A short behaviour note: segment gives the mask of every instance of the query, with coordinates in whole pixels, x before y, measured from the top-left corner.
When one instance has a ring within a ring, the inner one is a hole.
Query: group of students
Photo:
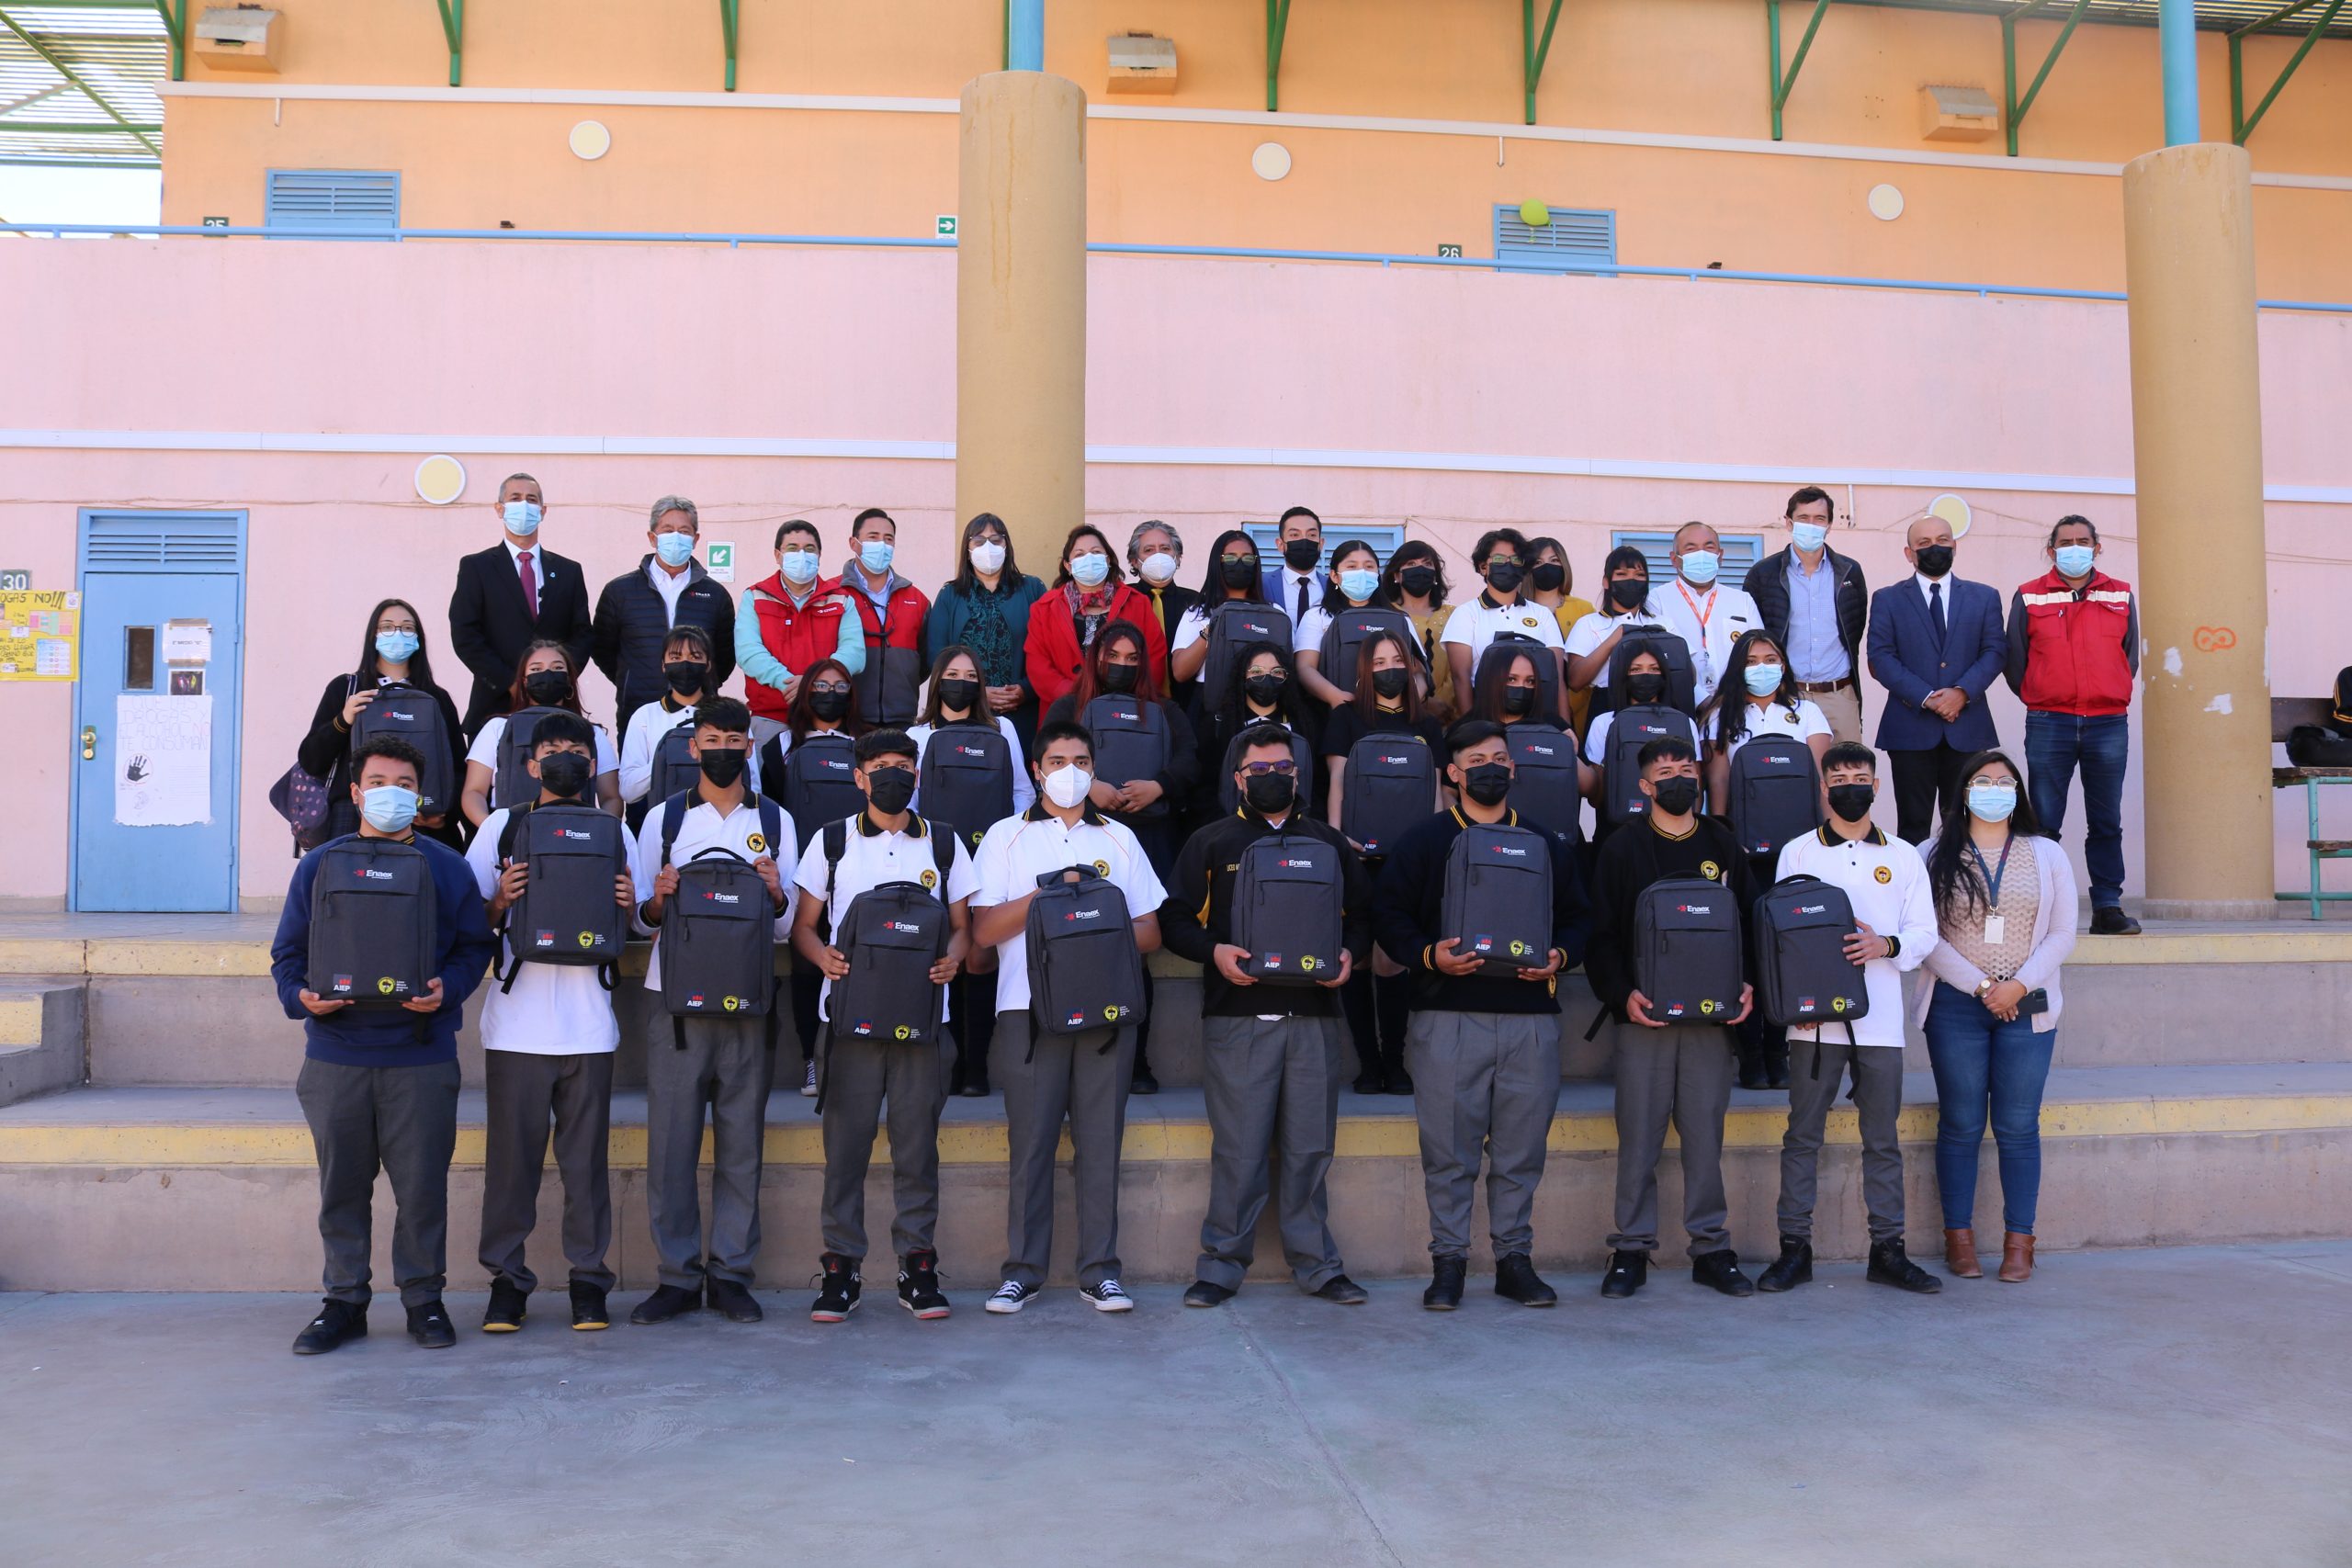
[[[379,1166],[401,1200],[394,1263],[417,1337],[450,1342],[440,1294],[458,1007],[489,969],[499,978],[482,1010],[490,1102],[481,1260],[494,1280],[485,1329],[518,1327],[536,1281],[523,1258],[550,1137],[562,1179],[574,1326],[605,1324],[613,966],[631,933],[655,940],[646,982],[673,1022],[649,1055],[649,1193],[662,1284],[631,1315],[653,1324],[700,1305],[753,1319],[760,1146],[780,1014],[773,946],[793,946],[788,1002],[827,1150],[819,1319],[845,1317],[862,1290],[864,1180],[877,1117],[890,1121],[899,1299],[920,1317],[946,1314],[936,1271],[937,1119],[946,1093],[1003,1087],[1013,1156],[1008,1260],[990,1311],[1015,1312],[1043,1283],[1056,1143],[1067,1120],[1078,1152],[1081,1288],[1103,1311],[1125,1308],[1115,1251],[1117,1150],[1153,1005],[1142,955],[1160,944],[1199,964],[1213,1183],[1192,1304],[1213,1305],[1238,1288],[1277,1163],[1284,1252],[1303,1289],[1355,1302],[1324,1215],[1347,1022],[1363,1091],[1415,1097],[1437,1263],[1428,1305],[1459,1302],[1482,1164],[1500,1292],[1539,1305],[1556,1298],[1532,1269],[1532,1210],[1560,1077],[1557,976],[1579,964],[1618,1022],[1619,1196],[1605,1294],[1631,1293],[1657,1244],[1655,1166],[1669,1123],[1680,1134],[1694,1279],[1746,1293],[1724,1229],[1720,1131],[1734,1076],[1791,1088],[1775,1290],[1808,1276],[1813,1171],[1827,1108],[1849,1073],[1863,1116],[1874,1280],[1934,1289],[1901,1249],[1899,970],[1931,967],[1920,1003],[1943,1104],[1939,1145],[1951,1272],[1973,1272],[1973,1169],[1988,1117],[2003,1151],[2006,1279],[2030,1272],[2038,1110],[2071,921],[2071,874],[2003,753],[1969,758],[1929,860],[1870,827],[1876,756],[1831,732],[1770,632],[1706,597],[1689,637],[1655,615],[1639,552],[1611,554],[1605,612],[1569,600],[1559,545],[1495,529],[1473,551],[1485,592],[1451,606],[1437,550],[1410,541],[1385,562],[1359,540],[1322,556],[1317,519],[1294,508],[1272,569],[1240,530],[1222,535],[1200,592],[1179,601],[1175,531],[1146,524],[1128,540],[1129,586],[1098,529],[1073,530],[1055,588],[1069,614],[1039,614],[993,515],[967,525],[965,570],[921,615],[952,640],[876,684],[853,595],[896,626],[887,514],[861,516],[858,560],[827,582],[810,524],[779,531],[777,576],[748,592],[735,646],[752,702],[717,695],[725,665],[707,626],[681,619],[658,637],[661,690],[629,715],[619,748],[581,712],[572,654],[557,637],[530,637],[455,768],[455,707],[433,682],[413,606],[379,604],[357,673],[330,682],[300,764],[328,783],[332,808],[296,872],[272,960],[282,998],[311,1037],[300,1089],[319,1147],[329,1300],[297,1348],[313,1353],[366,1329],[368,1198]],[[1842,888],[1844,984],[1757,1009],[1754,986],[1788,944],[1766,892],[1795,875]],[[349,944],[367,926],[354,891],[403,893],[420,923],[407,966]],[[1697,877],[1723,890],[1729,929],[1665,940],[1655,887]],[[1679,588],[1721,550],[1697,524],[1676,539]],[[716,1156],[707,1247],[695,1182],[707,1103]],[[1715,978],[1659,979],[1660,954],[1710,951]],[[1074,923],[1036,940],[1041,903]],[[1596,807],[1595,843],[1580,843],[1580,802]]]

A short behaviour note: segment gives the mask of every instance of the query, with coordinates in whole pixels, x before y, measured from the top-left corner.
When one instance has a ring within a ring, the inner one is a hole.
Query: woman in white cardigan
[[[2075,942],[2076,893],[2070,862],[2056,840],[2041,836],[2017,765],[2000,750],[1984,750],[1968,760],[1927,859],[1941,940],[1924,964],[1933,982],[1919,990],[1916,1009],[1926,1035],[1939,1102],[1936,1166],[1944,1217],[1947,1269],[1956,1278],[1981,1278],[1973,1224],[1981,1147],[1988,1122],[1996,1143],[2003,1193],[2004,1237],[2000,1280],[2023,1283],[2031,1275],[2041,1158],[2038,1120],[2062,1008],[2061,968]]]

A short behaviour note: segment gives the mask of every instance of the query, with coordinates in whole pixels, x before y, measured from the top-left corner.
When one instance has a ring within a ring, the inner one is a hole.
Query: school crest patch
[[[1876,881],[1882,885],[1891,884],[1892,876],[1891,868],[1883,865],[1875,868],[1873,874]]]
[[[1091,863],[1093,868],[1099,876],[1108,877],[1110,869],[1108,862],[1104,860],[1098,860]]]
[[[1702,862],[1700,872],[1702,878],[1710,880],[1723,880],[1723,872],[1718,863],[1711,860]]]
[[[927,890],[934,887],[938,880],[935,869],[925,868],[920,874],[920,885]]]
[[[764,853],[768,847],[763,835],[756,831],[747,836],[746,846],[753,855]]]

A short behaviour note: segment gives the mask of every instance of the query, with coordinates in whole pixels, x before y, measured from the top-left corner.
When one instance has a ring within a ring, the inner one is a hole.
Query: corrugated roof
[[[160,166],[162,106],[155,85],[169,75],[171,43],[164,18],[153,4],[48,6],[0,1],[0,164],[62,164],[111,167]]]

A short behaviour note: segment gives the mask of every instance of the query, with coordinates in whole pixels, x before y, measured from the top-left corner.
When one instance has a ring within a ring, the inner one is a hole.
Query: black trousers
[[[1949,802],[1969,753],[1954,750],[1948,742],[1939,740],[1932,750],[1889,750],[1898,821],[1898,836],[1915,845],[1925,844],[1931,836],[1939,808]]]

